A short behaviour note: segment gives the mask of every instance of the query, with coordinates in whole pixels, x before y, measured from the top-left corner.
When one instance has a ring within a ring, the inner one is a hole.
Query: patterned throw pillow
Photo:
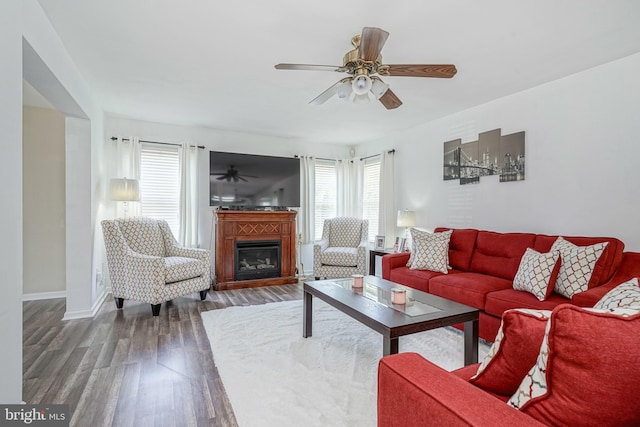
[[[537,358],[551,311],[547,310],[513,309],[504,312],[502,316],[502,322],[495,341],[479,367],[477,373],[468,381],[482,389],[506,396],[510,396],[516,391],[527,373],[535,363]]]
[[[407,267],[411,267],[413,263],[414,257],[416,250],[416,241],[421,238],[438,237],[444,239],[449,240],[453,230],[448,230],[444,232],[437,233],[433,233],[428,231],[422,230],[417,229],[412,227],[410,231],[412,243],[412,247],[410,252],[410,256],[406,265]]]
[[[508,404],[545,424],[597,426],[606,425],[640,425],[640,414],[637,401],[637,380],[640,376],[640,347],[635,339],[640,333],[640,308],[621,308],[602,310],[582,308],[569,304],[561,304],[554,309],[547,325],[545,335],[536,363],[526,375],[515,394],[510,399]]]
[[[410,267],[411,270],[429,270],[448,274],[448,258],[449,240],[453,230],[449,230],[441,233],[435,233],[419,236],[414,241],[414,246],[413,261]]]
[[[602,254],[608,242],[599,243],[589,246],[577,246],[559,236],[552,246],[550,252],[559,251],[561,258],[561,265],[554,291],[570,299],[575,293],[586,291],[596,263]]]
[[[513,282],[513,289],[517,290],[526,291],[534,295],[538,300],[543,301],[550,295],[554,288],[554,285],[557,278],[560,266],[558,260],[561,254],[557,251],[542,254],[528,247],[521,260],[519,267]]]
[[[606,294],[594,305],[593,309],[612,309],[620,307],[621,308],[633,308],[640,307],[640,289],[637,277],[632,279],[617,286],[611,290]]]

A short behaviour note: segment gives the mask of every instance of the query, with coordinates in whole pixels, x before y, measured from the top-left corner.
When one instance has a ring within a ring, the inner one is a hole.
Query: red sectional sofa
[[[467,366],[449,373],[416,353],[401,353],[382,358],[379,364],[378,377],[378,427],[447,426],[538,426],[545,425],[526,412],[519,411],[506,404],[510,397],[496,394],[476,386],[468,381],[476,374],[479,364]],[[383,264],[388,278],[413,283],[422,290],[433,290],[448,297],[454,297],[453,291],[465,285],[473,286],[473,291],[462,292],[461,300],[478,305],[483,300],[480,295],[484,294],[484,309],[488,311],[482,319],[498,318],[500,311],[517,305],[522,306],[549,308],[562,302],[590,308],[614,287],[635,277],[640,277],[640,252],[622,252],[623,244],[615,239],[581,238],[565,237],[576,244],[585,244],[605,240],[613,243],[601,257],[603,261],[597,266],[600,270],[599,277],[588,291],[574,295],[570,301],[557,295],[542,303],[534,297],[508,289],[485,291],[509,281],[503,277],[497,277],[495,284],[487,285],[489,279],[479,279],[481,284],[473,284],[471,278],[476,278],[483,274],[472,270],[479,267],[478,261],[499,258],[496,254],[516,254],[520,248],[515,245],[502,249],[495,247],[491,251],[484,245],[488,242],[498,243],[502,238],[509,239],[509,235],[498,236],[494,233],[471,230],[459,230],[456,238],[451,240],[451,263],[456,273],[446,276],[432,275],[428,272],[411,271],[404,267],[407,257],[403,254],[392,254]],[[506,260],[502,271],[498,263],[489,262],[479,269],[505,275],[513,269],[513,261]],[[608,422],[604,423],[593,421],[590,425],[637,425],[637,423],[622,420],[618,414],[609,414]],[[551,236],[535,236],[532,243],[543,251],[555,239]],[[640,407],[632,394],[619,396],[614,401],[626,401],[631,409]],[[619,392],[615,389],[605,392],[597,387],[593,390],[595,398],[604,392],[607,400]],[[479,250],[481,255],[461,256],[468,253],[474,233],[478,234],[472,252]],[[618,345],[610,345],[604,350],[620,354]],[[606,368],[594,374],[608,380]],[[457,276],[461,280],[445,291],[445,283],[452,283]],[[583,384],[578,381],[575,386],[591,388],[591,384]],[[527,241],[522,235],[516,235],[515,240]],[[568,418],[581,415],[568,411]],[[605,355],[600,353],[601,360],[611,360]],[[461,270],[465,262],[469,262],[466,270]],[[634,345],[635,337],[631,337],[630,345]],[[585,425],[589,423],[579,422],[574,425]],[[476,256],[476,265],[471,261]]]
[[[615,276],[623,259],[624,243],[613,237],[599,237],[561,236],[566,240],[578,246],[585,246],[603,242],[608,242],[594,269],[587,291],[574,295],[571,300],[553,292],[545,301],[540,301],[531,293],[513,290],[512,282],[517,272],[521,259],[527,248],[532,248],[539,252],[548,252],[558,236],[527,233],[502,233],[473,229],[453,229],[449,245],[449,269],[447,274],[425,270],[412,270],[406,266],[410,253],[387,254],[382,259],[382,278],[480,309],[479,336],[488,341],[494,341],[501,322],[501,316],[504,311],[513,308],[552,309],[559,304],[570,303],[585,307],[593,306],[613,285],[620,283]],[[435,232],[446,231],[450,228],[436,228]]]

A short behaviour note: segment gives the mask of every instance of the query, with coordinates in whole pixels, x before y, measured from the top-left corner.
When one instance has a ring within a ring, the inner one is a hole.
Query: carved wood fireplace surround
[[[242,211],[220,210],[215,212],[216,216],[215,259],[215,279],[214,290],[220,290],[286,284],[299,282],[295,273],[296,265],[296,252],[295,239],[296,233],[295,220],[297,212],[293,211]],[[235,259],[237,244],[252,241],[280,241],[279,277],[257,278],[246,280],[237,280],[236,273],[239,261]]]

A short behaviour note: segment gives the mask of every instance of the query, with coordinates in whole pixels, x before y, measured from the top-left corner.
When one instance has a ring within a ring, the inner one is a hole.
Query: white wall
[[[103,134],[103,112],[94,100],[90,90],[44,12],[36,0],[22,0],[21,4],[22,34],[23,40],[22,57],[24,78],[57,109],[66,115],[66,132],[66,251],[67,311],[64,319],[91,316],[97,309],[105,290],[96,280],[96,273],[100,266],[95,260],[99,259],[95,252],[102,250],[95,236],[96,219],[100,213],[101,202],[105,193],[102,180],[93,168],[101,162],[100,158]]]
[[[417,210],[417,223],[430,229],[437,226],[470,227],[506,232],[515,231],[555,234],[619,237],[626,245],[626,250],[640,251],[640,227],[636,224],[640,207],[640,180],[637,173],[640,156],[638,108],[640,101],[640,53],[562,79],[455,114],[358,147],[363,152],[375,152],[391,146],[398,148],[395,157],[397,207]],[[497,176],[481,178],[480,184],[462,186],[456,181],[442,181],[443,142],[462,137],[462,143],[477,139],[478,133],[501,127],[503,135],[525,130],[526,158],[526,181],[499,183]]]
[[[55,110],[42,108],[24,107],[23,112],[23,270],[24,275],[23,295],[56,293],[61,294],[66,291],[65,234],[65,119],[63,114]]]
[[[164,142],[188,142],[192,144],[205,146],[200,158],[200,208],[199,235],[200,247],[211,249],[212,263],[214,263],[214,251],[215,243],[213,233],[215,227],[213,211],[208,202],[209,193],[209,150],[280,156],[307,155],[328,158],[348,158],[350,147],[342,144],[316,144],[295,139],[289,139],[206,128],[171,125],[115,117],[107,115],[105,119],[105,154],[107,173],[106,180],[115,177],[115,143],[108,139],[113,136],[127,137],[132,136],[144,140]],[[312,268],[312,245],[307,245],[301,249],[305,269]],[[115,206],[111,203],[108,211],[110,216],[115,218]]]
[[[1,144],[3,165],[0,169],[0,182],[12,184],[0,186],[0,198],[3,202],[0,214],[0,234],[4,243],[0,246],[0,276],[2,280],[2,295],[0,302],[0,339],[4,350],[0,352],[0,377],[2,381],[0,388],[0,403],[20,403],[22,399],[22,327],[22,305],[21,300],[23,279],[22,274],[22,93],[22,47],[21,43],[22,25],[22,0],[2,0],[0,4],[0,57],[2,61],[0,68],[0,126],[2,130]]]

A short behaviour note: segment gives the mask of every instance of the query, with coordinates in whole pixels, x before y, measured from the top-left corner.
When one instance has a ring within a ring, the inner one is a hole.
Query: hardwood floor
[[[200,312],[239,305],[251,305],[302,298],[301,284],[210,292],[205,301],[199,301],[199,295],[178,298],[162,306],[159,317],[152,317],[150,304],[125,301],[123,310],[116,310],[113,298],[108,298],[94,319],[61,321],[65,311],[65,299],[23,302],[23,400],[35,404],[70,404],[72,426],[236,426],[237,422],[216,368],[214,358],[202,322]]]

